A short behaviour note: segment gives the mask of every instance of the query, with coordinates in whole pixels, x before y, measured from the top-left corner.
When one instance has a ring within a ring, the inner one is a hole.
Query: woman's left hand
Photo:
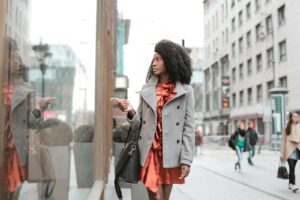
[[[180,175],[179,179],[182,179],[188,176],[190,171],[190,166],[183,164],[181,166],[181,177]]]

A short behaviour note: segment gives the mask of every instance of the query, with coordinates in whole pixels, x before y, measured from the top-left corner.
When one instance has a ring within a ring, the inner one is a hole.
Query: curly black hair
[[[162,58],[163,59],[166,70],[169,76],[169,80],[173,82],[179,81],[184,84],[190,84],[191,78],[192,76],[191,59],[186,49],[179,45],[169,40],[160,40],[155,46],[155,52],[159,54]],[[153,73],[152,67],[153,61],[152,61],[147,73],[146,82],[148,82],[154,74]]]

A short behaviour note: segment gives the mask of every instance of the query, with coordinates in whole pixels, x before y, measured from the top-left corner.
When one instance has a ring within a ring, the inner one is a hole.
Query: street
[[[210,149],[205,150],[204,154],[196,157],[192,166],[190,174],[186,181],[186,185],[175,185],[171,197],[172,200],[220,200],[237,200],[241,199],[246,200],[250,199],[263,200],[273,200],[277,199],[286,200],[295,200],[300,198],[300,193],[293,193],[288,190],[288,180],[284,180],[276,178],[279,161],[279,153],[271,151],[261,151],[263,152],[254,158],[255,167],[247,164],[247,155],[244,154],[241,173],[234,170],[234,164],[236,160],[235,152],[230,150],[229,148],[222,148],[220,149]],[[300,183],[300,168],[298,163],[296,171],[296,183]]]

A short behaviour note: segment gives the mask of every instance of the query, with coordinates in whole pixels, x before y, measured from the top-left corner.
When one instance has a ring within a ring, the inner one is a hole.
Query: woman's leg
[[[295,168],[297,161],[298,160],[289,159],[287,160],[289,167],[289,184],[293,184],[294,186],[295,182]]]
[[[162,185],[159,185],[158,187],[158,191],[155,193],[148,189],[147,190],[149,198],[149,200],[163,200],[163,192]]]
[[[163,200],[169,200],[172,189],[173,184],[165,184],[162,186],[163,192]]]

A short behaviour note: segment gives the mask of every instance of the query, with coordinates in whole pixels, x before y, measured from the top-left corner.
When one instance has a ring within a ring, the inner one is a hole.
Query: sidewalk
[[[174,185],[170,200],[241,200],[239,199],[247,200],[296,200],[300,200],[300,191],[297,193],[293,193],[287,189],[288,180],[283,180],[276,178],[279,161],[279,152],[263,150],[260,154],[255,156],[254,161],[255,166],[248,165],[247,160],[248,154],[244,154],[242,166],[242,170],[238,172],[234,170],[234,164],[236,161],[236,157],[235,152],[226,147],[215,147],[205,149],[204,154],[199,156],[195,157],[191,170],[191,172],[184,185]],[[104,200],[117,200],[114,190],[113,183],[113,173],[110,173],[110,177],[106,189]],[[298,162],[296,170],[296,181],[300,187],[300,162]],[[131,199],[131,189],[123,189],[124,199],[129,200]],[[141,200],[145,199],[137,199]]]

